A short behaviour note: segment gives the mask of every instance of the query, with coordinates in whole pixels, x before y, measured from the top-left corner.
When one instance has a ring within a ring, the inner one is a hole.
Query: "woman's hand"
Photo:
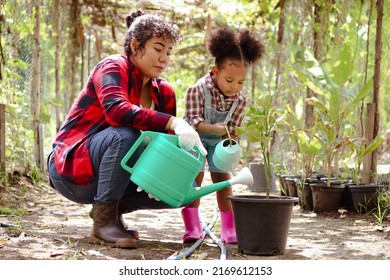
[[[175,133],[179,138],[179,145],[182,149],[189,150],[190,150],[195,146],[199,149],[200,153],[204,156],[207,155],[207,152],[203,145],[201,141],[198,133],[183,119],[174,117],[174,118],[170,120],[169,125],[171,123],[170,127]]]

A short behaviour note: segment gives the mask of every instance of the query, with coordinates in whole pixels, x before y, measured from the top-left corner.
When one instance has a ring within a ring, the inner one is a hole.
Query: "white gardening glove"
[[[151,194],[147,192],[143,189],[141,187],[137,187],[137,190],[135,191],[140,192],[144,191],[149,195],[147,196],[151,199],[157,200],[155,201],[160,201],[160,199],[159,199],[156,197],[155,197]]]
[[[197,147],[202,155],[205,156],[207,155],[207,152],[202,143],[197,132],[183,119],[179,118],[174,118],[172,122],[172,129],[178,137],[179,143],[179,147],[185,150],[190,150],[195,146]]]

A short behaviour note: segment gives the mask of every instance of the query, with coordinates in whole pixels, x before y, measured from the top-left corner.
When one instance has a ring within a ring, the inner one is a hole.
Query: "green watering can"
[[[121,161],[121,166],[131,174],[130,179],[136,184],[147,192],[169,205],[173,207],[179,207],[189,203],[196,199],[211,193],[236,184],[244,184],[249,185],[253,184],[253,177],[248,167],[243,168],[236,176],[231,179],[199,188],[193,186],[196,177],[200,171],[204,161],[204,157],[196,147],[192,150],[199,155],[197,157],[182,149],[178,145],[178,136],[149,131],[144,131]],[[139,158],[132,167],[127,164],[133,154],[144,141],[149,141],[149,142]]]

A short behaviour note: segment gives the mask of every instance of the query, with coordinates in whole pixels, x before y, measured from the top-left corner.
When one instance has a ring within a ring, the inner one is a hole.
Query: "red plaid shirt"
[[[236,108],[232,115],[231,120],[228,124],[229,133],[233,135],[237,136],[236,127],[240,126],[244,117],[244,113],[247,103],[246,97],[243,92],[239,92],[233,96],[227,97],[216,87],[211,78],[212,72],[205,75],[205,79],[206,87],[209,89],[211,97],[211,106],[221,112],[229,111],[235,99],[238,99],[238,103]],[[185,115],[190,125],[195,129],[196,129],[200,122],[205,122],[204,111],[205,99],[203,86],[199,80],[195,85],[188,88],[185,100]]]
[[[93,176],[93,172],[88,149],[86,145],[88,139],[94,134],[110,126],[127,126],[137,128],[141,130],[149,130],[163,132],[170,118],[176,115],[176,99],[174,91],[170,85],[162,78],[152,79],[150,89],[152,98],[155,104],[154,110],[140,107],[143,77],[139,70],[123,55],[112,55],[101,61],[93,70],[84,88],[73,105],[63,125],[57,134],[53,144],[55,165],[59,173],[70,181],[80,185],[88,184]]]

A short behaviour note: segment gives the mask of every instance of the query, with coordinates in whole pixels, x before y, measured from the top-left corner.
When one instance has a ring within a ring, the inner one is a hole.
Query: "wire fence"
[[[28,35],[22,39],[18,38],[17,34],[10,32],[6,34],[2,34],[2,43],[5,50],[4,55],[5,64],[2,66],[3,78],[0,82],[1,87],[0,94],[0,103],[5,104],[6,108],[5,121],[5,160],[6,172],[17,170],[23,170],[27,168],[35,168],[34,147],[34,133],[32,123],[32,89],[31,85],[33,73],[33,67],[32,56],[34,44],[33,35]],[[42,113],[47,111],[47,106],[50,105],[50,93],[52,85],[51,78],[49,73],[53,67],[52,64],[53,58],[48,55],[48,52],[41,52],[41,95]],[[46,42],[42,41],[41,49],[44,49]],[[45,121],[44,114],[41,115]],[[41,126],[44,130],[45,125]]]

